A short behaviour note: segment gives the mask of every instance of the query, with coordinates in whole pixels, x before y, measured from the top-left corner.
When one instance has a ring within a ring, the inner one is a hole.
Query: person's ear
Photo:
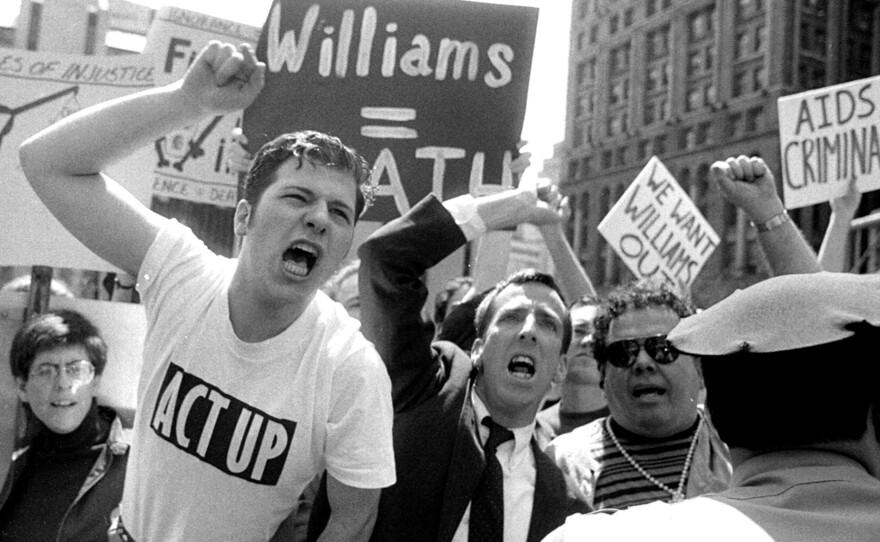
[[[561,383],[564,379],[566,375],[568,368],[568,356],[564,354],[560,356],[560,359],[557,365],[556,370],[552,379],[552,382],[557,383]]]
[[[23,403],[28,403],[27,397],[26,388],[27,381],[20,377],[15,377],[16,385],[16,389],[19,399]]]
[[[237,204],[234,216],[234,231],[237,236],[242,237],[247,236],[248,227],[252,211],[252,207],[246,200],[242,199]]]
[[[699,377],[700,383],[700,388],[701,390],[705,389],[705,385],[702,370],[702,357],[694,357],[693,361]]]
[[[484,346],[484,342],[482,338],[476,338],[472,346],[470,355],[472,364],[472,370],[474,374],[482,372],[483,368],[482,353]]]

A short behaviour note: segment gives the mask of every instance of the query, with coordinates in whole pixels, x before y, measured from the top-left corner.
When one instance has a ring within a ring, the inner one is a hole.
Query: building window
[[[646,91],[662,90],[668,87],[670,78],[670,67],[669,63],[664,61],[650,65],[645,78],[645,87]]]
[[[618,31],[619,23],[619,16],[614,14],[609,20],[609,32],[612,36]]]
[[[40,38],[42,11],[42,3],[32,2],[30,6],[31,9],[29,25],[27,37],[26,50],[35,51],[37,50]]]
[[[647,17],[653,16],[657,11],[657,0],[645,0],[645,11]]]
[[[752,89],[755,93],[761,90],[766,87],[765,76],[765,70],[763,66],[759,66],[752,70]]]
[[[734,50],[734,58],[738,60],[748,56],[751,51],[750,48],[750,33],[746,31],[737,32]]]
[[[645,101],[643,113],[643,124],[648,125],[668,119],[669,114],[669,109],[668,100],[665,94]]]
[[[746,20],[760,14],[763,10],[763,0],[737,0],[737,10],[736,15],[739,20]]]
[[[592,161],[591,157],[585,157],[581,159],[580,168],[580,177],[583,178],[589,176],[592,172]]]
[[[612,151],[608,150],[603,152],[601,156],[602,164],[602,169],[610,169],[612,165],[612,161],[613,155]]]
[[[86,29],[86,39],[84,49],[84,55],[95,55],[95,48],[97,40],[98,14],[97,12],[89,12],[88,15]]]
[[[696,111],[702,108],[704,104],[704,89],[700,86],[689,88],[687,95],[686,111]]]
[[[650,60],[669,55],[669,27],[664,27],[659,29],[652,31],[647,34],[648,54],[648,59]]]
[[[588,16],[592,11],[592,0],[580,0],[579,7],[579,11],[578,16],[582,19]]]
[[[714,139],[712,129],[712,123],[708,121],[698,124],[696,131],[696,138],[698,142],[702,145],[710,145],[714,144]]]
[[[714,9],[711,7],[694,13],[689,16],[688,21],[688,35],[690,43],[697,43],[711,37],[713,33],[712,18]]]
[[[799,82],[802,89],[811,89],[826,86],[825,82],[826,74],[825,63],[807,58],[801,58],[798,68],[799,76]]]
[[[696,134],[696,130],[692,127],[684,127],[680,132],[679,147],[683,150],[692,150],[696,148],[697,144]]]
[[[607,136],[612,137],[624,133],[627,129],[627,113],[624,111],[609,115],[607,123]]]
[[[825,17],[827,13],[827,0],[802,0],[802,8],[805,14],[810,14],[819,17]]]
[[[733,139],[742,135],[743,135],[743,117],[741,113],[732,113],[728,118],[728,132]]]
[[[615,165],[620,166],[624,166],[626,163],[626,155],[627,147],[623,146],[624,147],[620,147],[616,150],[615,157]]]
[[[625,103],[629,98],[628,83],[628,78],[622,78],[612,82],[612,83],[609,89],[609,104],[613,105]]]
[[[624,12],[623,23],[625,29],[631,26],[633,22],[633,8],[627,8]]]
[[[597,42],[598,38],[599,29],[597,25],[594,25],[590,27],[589,34],[589,42],[590,44],[594,44]]]
[[[647,139],[638,141],[637,150],[637,157],[639,160],[643,160],[649,157],[652,152],[652,141]]]
[[[609,67],[612,75],[618,75],[627,72],[629,68],[629,58],[630,48],[628,43],[611,50],[609,54]]]
[[[662,155],[666,153],[666,135],[659,135],[654,138],[654,144],[653,146],[654,154],[658,155]]]
[[[750,133],[758,131],[762,128],[763,112],[763,107],[756,107],[747,111],[746,118],[746,123],[745,130]]]

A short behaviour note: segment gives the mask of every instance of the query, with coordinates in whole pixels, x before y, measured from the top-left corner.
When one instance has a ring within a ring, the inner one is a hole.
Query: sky
[[[522,150],[531,152],[531,166],[525,175],[529,177],[536,176],[543,166],[543,161],[553,156],[553,145],[564,139],[571,0],[485,0],[489,3],[520,5],[540,8],[527,106],[522,136],[529,144]],[[166,5],[170,5],[244,23],[253,26],[262,27],[273,0],[132,0],[137,3],[156,8]],[[0,25],[11,25],[19,9],[20,2],[16,0],[0,0]]]

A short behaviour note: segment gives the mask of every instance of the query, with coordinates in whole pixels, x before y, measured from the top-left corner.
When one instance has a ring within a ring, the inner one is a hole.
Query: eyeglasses
[[[605,350],[607,361],[616,367],[623,369],[629,368],[634,362],[639,352],[643,348],[648,355],[656,362],[663,365],[672,363],[677,359],[680,353],[668,341],[665,334],[652,337],[637,339],[627,339],[613,342],[607,345]]]
[[[63,369],[66,376],[72,381],[83,384],[91,382],[95,374],[95,366],[88,360],[75,360],[61,364],[44,363],[31,370],[30,377],[38,382],[47,384],[55,381],[58,377]]]

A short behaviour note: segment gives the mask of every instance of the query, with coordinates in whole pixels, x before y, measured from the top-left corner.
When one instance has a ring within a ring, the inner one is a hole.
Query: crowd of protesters
[[[113,162],[180,125],[244,108],[261,92],[265,67],[248,47],[212,42],[176,83],[88,108],[27,139],[20,151],[23,172],[47,208],[82,244],[136,279],[148,324],[134,427],[127,429],[95,399],[108,352],[97,328],[75,311],[51,311],[26,322],[14,339],[9,360],[19,395],[37,425],[31,443],[17,452],[0,497],[0,540],[304,540],[447,541],[637,540],[869,541],[880,534],[880,367],[869,354],[880,338],[880,277],[826,272],[841,257],[835,244],[858,196],[837,201],[827,243],[817,257],[786,213],[771,172],[759,158],[736,157],[714,163],[710,174],[726,199],[749,215],[774,277],[699,311],[685,293],[663,284],[637,280],[598,297],[562,232],[568,206],[554,186],[525,181],[502,193],[441,201],[431,195],[376,231],[358,248],[358,259],[343,267],[358,219],[370,202],[369,165],[357,152],[330,135],[307,131],[280,135],[250,159],[233,226],[242,243],[236,260],[215,255],[185,226],[150,211],[103,172]],[[487,232],[522,225],[537,225],[552,257],[556,275],[524,269],[479,293],[467,277],[451,281],[436,299],[431,319],[425,274],[454,251]]]

